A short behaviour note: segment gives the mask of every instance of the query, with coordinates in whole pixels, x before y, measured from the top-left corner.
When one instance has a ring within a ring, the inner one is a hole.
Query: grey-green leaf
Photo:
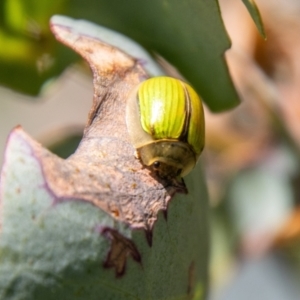
[[[102,39],[85,35],[82,31],[93,25],[56,16],[52,19],[51,28],[58,39],[73,48],[87,60],[93,69],[95,95],[88,123],[79,147],[73,155],[65,160],[58,158],[32,139],[19,127],[15,128],[9,136],[2,170],[0,176],[0,216],[1,220],[0,237],[0,300],[29,300],[82,299],[86,300],[107,299],[204,299],[207,287],[208,247],[208,205],[206,189],[200,164],[185,178],[188,194],[178,194],[187,191],[182,183],[165,182],[145,168],[134,155],[134,149],[129,140],[126,126],[124,96],[146,77],[145,61],[128,55]],[[126,49],[133,44],[127,39]]]
[[[144,231],[131,228],[115,220],[102,210],[86,202],[80,201],[57,199],[45,181],[40,160],[32,145],[33,141],[28,140],[18,127],[10,134],[4,165],[1,176],[1,222],[2,228],[0,238],[0,299],[5,300],[54,300],[59,299],[70,300],[77,299],[91,300],[106,299],[188,299],[204,299],[207,282],[208,249],[207,198],[205,186],[200,164],[186,180],[190,195],[176,196],[169,205],[167,219],[160,213],[154,229],[152,248],[148,245]],[[106,228],[112,228],[134,243],[137,253],[128,253],[125,274],[119,278],[116,278],[114,269],[105,268],[110,248],[111,240],[106,238],[102,230]]]

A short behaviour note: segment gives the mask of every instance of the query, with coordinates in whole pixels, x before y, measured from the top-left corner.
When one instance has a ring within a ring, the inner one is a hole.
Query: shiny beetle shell
[[[138,157],[142,160],[143,164],[150,167],[163,178],[169,177],[184,176],[188,174],[194,167],[203,149],[205,135],[204,114],[201,100],[197,94],[191,86],[177,79],[166,77],[154,77],[143,82],[130,93],[127,104],[126,119],[128,131],[132,142],[137,151]]]

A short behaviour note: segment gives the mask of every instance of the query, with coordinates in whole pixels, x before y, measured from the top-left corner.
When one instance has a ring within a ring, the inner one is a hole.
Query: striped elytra
[[[195,165],[204,147],[204,137],[205,133],[204,114],[201,100],[192,87],[180,80],[169,77],[155,77],[142,82],[130,95],[128,99],[126,117],[129,134],[132,142],[137,151],[139,157],[145,165],[150,166],[162,177],[168,177],[185,176]]]
[[[185,92],[180,81],[172,78],[164,77],[157,77],[148,80],[141,84],[138,92],[138,96],[141,118],[141,123],[144,130],[150,134],[151,134],[154,139],[165,139],[163,138],[177,139],[181,136],[184,126],[186,118],[186,113]]]

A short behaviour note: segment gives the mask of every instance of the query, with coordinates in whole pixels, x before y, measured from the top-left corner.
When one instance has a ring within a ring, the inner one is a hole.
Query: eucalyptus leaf
[[[1,217],[2,231],[0,237],[0,299],[5,300],[21,299],[26,300],[85,299],[185,299],[189,293],[191,299],[204,299],[207,283],[207,251],[208,239],[206,190],[200,164],[186,180],[190,194],[186,196],[176,196],[169,205],[167,220],[160,212],[153,234],[153,244],[150,248],[143,230],[134,230],[122,223],[116,221],[102,210],[88,203],[72,199],[62,202],[56,202],[55,197],[48,187],[38,158],[34,155],[32,147],[17,130],[10,135],[4,165],[1,176],[1,198],[2,202]],[[141,258],[140,262],[128,257],[124,276],[117,278],[114,269],[103,268],[110,248],[110,241],[101,233],[101,229],[107,227],[115,228],[135,244]]]
[[[52,18],[51,27],[57,39],[71,47],[85,58],[92,68],[94,77],[94,99],[82,140],[75,153],[66,160],[61,159],[38,144],[19,127],[15,128],[9,136],[0,181],[1,215],[0,256],[0,298],[4,300],[10,299],[86,299],[204,299],[207,291],[208,244],[208,205],[206,189],[200,164],[185,178],[186,188],[182,181],[159,178],[157,174],[148,171],[134,155],[134,148],[130,141],[125,121],[126,95],[148,76],[139,57],[133,57],[106,42],[84,34],[74,21],[60,17]]]

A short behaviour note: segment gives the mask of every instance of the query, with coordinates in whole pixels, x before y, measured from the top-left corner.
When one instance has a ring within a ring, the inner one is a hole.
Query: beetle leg
[[[177,179],[178,178],[173,178],[171,181],[171,186],[173,186],[179,194],[180,193],[187,194],[188,192],[188,190],[184,181],[183,178]]]

